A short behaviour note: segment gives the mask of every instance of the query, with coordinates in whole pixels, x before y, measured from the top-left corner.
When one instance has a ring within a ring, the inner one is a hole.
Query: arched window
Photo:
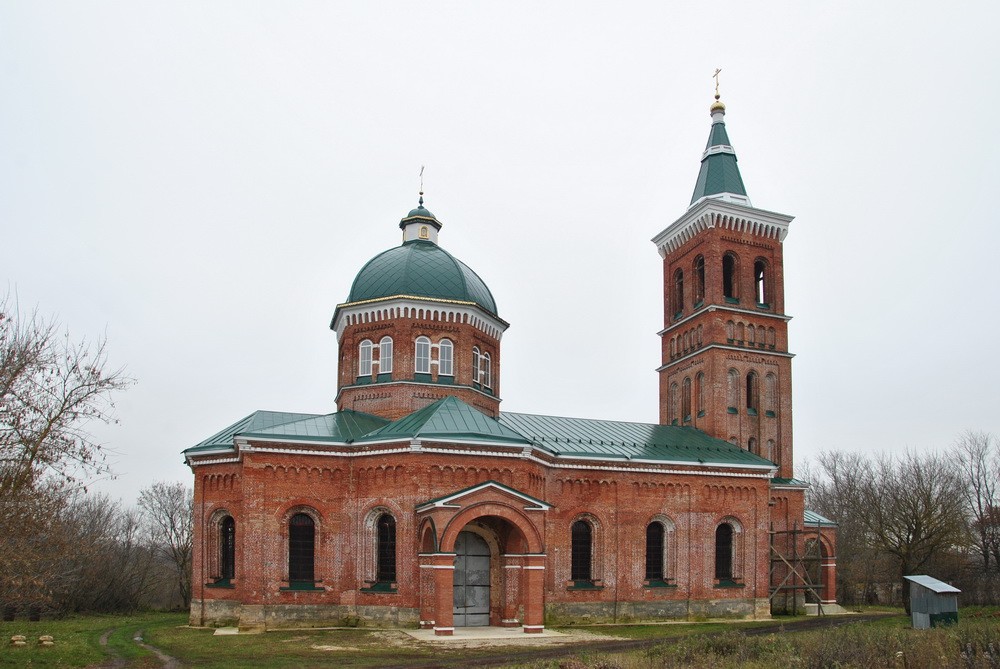
[[[379,349],[379,374],[391,373],[393,368],[393,341],[391,337],[386,336],[380,340]]]
[[[482,372],[481,377],[483,386],[490,389],[492,386],[491,357],[489,353],[483,353],[481,358],[482,362]]]
[[[674,295],[673,310],[675,317],[683,311],[683,298],[684,286],[683,271],[680,269],[676,269],[674,276]]]
[[[767,343],[771,349],[774,349],[776,344],[776,329],[772,327],[767,330]]]
[[[775,450],[774,448],[775,444],[774,440],[768,440],[766,446],[766,452],[761,456],[773,462],[777,462],[775,458]]]
[[[665,577],[664,565],[665,549],[665,533],[664,526],[659,522],[654,521],[646,527],[646,543],[645,578],[650,581],[663,581]]]
[[[363,377],[372,375],[372,351],[373,345],[371,341],[366,339],[361,342],[359,346],[359,367],[358,376]]]
[[[668,420],[676,424],[679,418],[679,390],[677,382],[674,382],[670,384],[668,392]]]
[[[739,372],[734,369],[730,369],[728,373],[728,407],[731,413],[736,413],[739,405]]]
[[[767,264],[764,259],[758,258],[754,264],[754,276],[756,300],[758,304],[763,306],[768,304],[770,300],[768,280],[766,279],[767,269]]]
[[[682,387],[682,400],[681,414],[684,422],[691,421],[691,398],[692,392],[691,381],[689,377],[687,377],[683,380]]]
[[[388,514],[383,514],[377,521],[377,557],[376,580],[381,583],[392,583],[396,581],[396,524],[394,518]]]
[[[430,354],[431,344],[429,339],[425,336],[421,336],[416,339],[415,346],[415,373],[420,374],[430,374]]]
[[[670,351],[670,357],[672,358],[676,356],[676,348],[677,350],[676,341],[676,337],[670,339],[670,345],[669,343]]]
[[[706,410],[705,391],[705,373],[699,372],[696,377],[695,388],[696,406],[696,410],[699,416]]]
[[[700,255],[695,258],[694,265],[694,294],[693,298],[695,307],[704,301],[705,293],[705,261],[703,256]]]
[[[219,525],[219,541],[220,555],[219,559],[220,573],[220,578],[227,581],[235,578],[235,520],[230,516],[226,516]]]
[[[657,516],[646,526],[645,578],[650,586],[663,586],[674,582],[676,571],[676,549],[673,543],[674,524],[670,519],[664,516]]]
[[[733,568],[734,538],[733,526],[728,523],[722,523],[717,528],[715,534],[715,578],[721,580],[731,580],[734,576]]]
[[[447,339],[442,339],[439,344],[439,362],[438,371],[439,375],[453,376],[453,345],[451,341]]]
[[[480,376],[481,354],[478,347],[473,347],[472,354],[472,379],[473,383],[480,383]]]
[[[772,373],[768,373],[765,377],[765,400],[764,407],[767,415],[774,416],[776,415],[776,376]]]
[[[315,582],[314,570],[315,527],[312,517],[304,513],[296,513],[289,521],[288,555],[289,577],[290,583],[307,583],[311,584]]]
[[[756,334],[756,328],[752,324],[747,327],[747,341],[748,345],[752,346],[755,344]]]
[[[755,414],[757,412],[759,403],[758,396],[758,383],[757,374],[751,371],[747,374],[746,381],[746,407],[749,413]]]
[[[748,451],[755,454],[758,454],[757,444],[757,440],[752,437],[748,439],[747,449]]]
[[[726,324],[726,332],[729,343],[732,343],[735,338],[735,325],[734,321],[729,320]]]
[[[736,299],[739,297],[738,292],[738,261],[736,255],[732,253],[726,253],[723,257],[722,263],[723,277],[723,293],[725,298]]]
[[[591,525],[583,520],[578,520],[571,526],[571,580],[576,581],[592,581],[592,547],[593,533]]]

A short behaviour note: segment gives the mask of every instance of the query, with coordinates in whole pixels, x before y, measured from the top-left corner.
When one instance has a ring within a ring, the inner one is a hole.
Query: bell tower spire
[[[701,166],[695,188],[690,202],[691,206],[705,198],[719,199],[745,205],[751,206],[737,163],[736,155],[728,137],[724,120],[727,107],[720,100],[718,77],[722,69],[717,69],[714,75],[716,80],[715,101],[710,107],[712,123],[706,148],[702,155]]]
[[[716,87],[716,99],[710,108],[712,121],[708,145],[703,153],[695,192],[687,211],[653,239],[663,260],[664,320],[660,374],[660,423],[693,426],[776,463],[779,477],[792,477],[791,368],[783,290],[783,240],[793,217],[753,207],[746,193],[724,122],[725,110]]]

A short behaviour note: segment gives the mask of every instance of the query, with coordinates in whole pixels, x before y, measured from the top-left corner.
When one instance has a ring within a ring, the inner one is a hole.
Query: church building
[[[715,97],[708,140],[690,206],[653,240],[663,262],[663,324],[658,424],[501,412],[501,342],[508,325],[484,279],[441,246],[442,222],[422,202],[399,222],[403,241],[364,264],[330,322],[339,346],[336,411],[325,415],[257,410],[183,453],[195,476],[192,624],[270,628],[304,625],[368,624],[431,627],[439,636],[467,626],[507,626],[540,633],[547,622],[683,619],[695,616],[767,617],[785,601],[835,602],[835,526],[804,508],[805,483],[793,478],[791,364],[784,307],[782,244],[792,218],[751,205],[725,128],[725,106]]]

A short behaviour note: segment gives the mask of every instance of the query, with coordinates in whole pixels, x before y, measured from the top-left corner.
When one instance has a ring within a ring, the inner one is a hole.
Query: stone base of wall
[[[203,617],[202,612],[202,601],[192,600],[190,620],[192,625],[216,627],[237,626],[244,630],[263,630],[305,627],[358,627],[373,626],[396,627],[417,627],[419,620],[419,609],[384,606],[282,604],[278,605],[252,605],[220,600],[205,600]]]
[[[722,599],[718,600],[675,600],[652,602],[618,602],[617,604],[606,602],[556,603],[546,605],[545,610],[546,625],[553,626],[562,624],[652,622],[666,620],[687,620],[710,618],[770,619],[770,602],[766,599]]]
[[[419,623],[419,609],[384,606],[282,604],[268,605],[253,605],[223,600],[204,600],[204,610],[201,600],[192,600],[189,622],[195,626],[237,626],[245,630],[262,630],[304,627],[417,627]],[[679,600],[611,603],[607,602],[553,603],[545,606],[545,625],[616,622],[621,623],[672,620],[692,620],[712,618],[769,619],[771,614],[770,601],[763,599]]]

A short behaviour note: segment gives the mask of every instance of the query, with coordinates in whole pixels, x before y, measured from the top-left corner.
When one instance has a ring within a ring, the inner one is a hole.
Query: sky
[[[744,182],[754,206],[795,216],[785,243],[785,287],[793,365],[794,449],[797,464],[824,450],[880,451],[947,449],[965,429],[1000,432],[1000,365],[992,354],[998,323],[997,218],[1000,136],[991,117],[1000,100],[996,35],[1000,6],[990,2],[436,2],[61,2],[9,0],[0,4],[0,290],[60,321],[74,339],[106,337],[112,367],[122,366],[138,383],[116,399],[117,425],[90,427],[111,452],[116,476],[91,487],[129,502],[153,481],[192,481],[180,452],[257,409],[325,413],[335,410],[337,342],[328,322],[366,260],[399,243],[398,221],[416,202],[422,165],[427,207],[443,222],[439,243],[485,279],[509,328],[502,342],[502,410],[651,422],[657,421],[663,265],[650,239],[685,213],[709,130],[715,68]]]

